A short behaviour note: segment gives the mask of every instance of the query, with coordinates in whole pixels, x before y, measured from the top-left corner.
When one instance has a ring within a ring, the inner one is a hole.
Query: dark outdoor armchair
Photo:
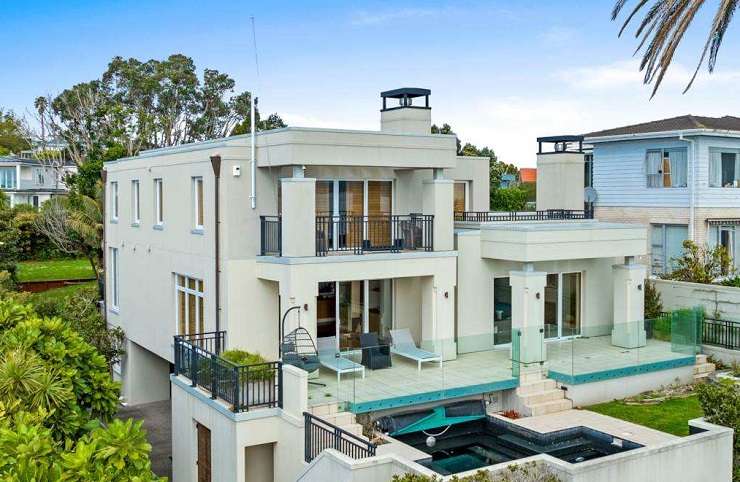
[[[372,370],[392,367],[390,347],[388,344],[381,344],[376,333],[364,333],[360,335],[360,341],[362,352],[362,365]]]

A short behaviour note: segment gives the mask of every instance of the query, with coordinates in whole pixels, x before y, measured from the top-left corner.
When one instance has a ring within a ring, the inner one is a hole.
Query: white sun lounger
[[[390,330],[392,341],[391,350],[394,354],[416,361],[418,369],[421,372],[421,363],[426,362],[439,362],[441,368],[442,363],[442,359],[441,355],[420,349],[416,345],[408,329],[401,329],[397,330]]]
[[[361,372],[363,379],[365,376],[365,367],[345,357],[337,356],[339,354],[336,343],[336,337],[323,337],[318,339],[318,344],[317,349],[321,365],[337,373],[337,382],[339,383],[341,379],[341,374],[357,372]]]

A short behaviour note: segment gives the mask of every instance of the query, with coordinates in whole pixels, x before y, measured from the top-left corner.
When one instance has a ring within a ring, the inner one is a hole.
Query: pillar
[[[434,179],[423,182],[422,210],[425,215],[434,215],[433,228],[433,251],[449,251],[454,249],[454,225],[453,202],[453,192],[454,182],[450,180],[442,179],[441,169],[434,169]]]
[[[121,362],[122,390],[122,395],[127,405],[136,405],[170,399],[169,362],[127,338],[126,343],[126,353]]]
[[[282,255],[286,257],[302,257],[315,256],[316,252],[315,207],[315,179],[298,177],[282,178]]]
[[[526,364],[543,362],[546,358],[544,339],[544,302],[546,279],[547,273],[534,271],[532,264],[527,264],[522,271],[511,271],[509,274],[512,291],[511,295],[512,311],[512,337],[516,336],[513,330],[519,330],[521,334],[519,342],[519,361]],[[514,348],[514,340],[512,340],[512,351]]]
[[[455,298],[455,292],[454,279],[450,280],[448,276],[438,275],[436,276],[428,276],[420,278],[422,301],[422,314],[421,347],[426,350],[435,352],[442,355],[443,360],[451,360],[457,358],[457,348],[455,338],[455,318],[454,314]]]
[[[635,263],[630,256],[624,264],[612,266],[613,282],[613,319],[612,344],[624,348],[638,348],[646,345],[646,334],[644,326],[644,285],[646,273],[645,265]]]

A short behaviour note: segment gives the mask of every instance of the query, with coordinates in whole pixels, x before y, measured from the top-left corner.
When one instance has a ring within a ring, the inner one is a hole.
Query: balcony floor
[[[441,367],[436,363],[424,363],[420,373],[415,362],[393,354],[392,368],[377,370],[366,369],[364,380],[360,374],[343,374],[339,386],[335,372],[322,367],[319,376],[309,380],[326,384],[326,386],[309,385],[309,406],[320,405],[333,402],[346,403],[348,410],[358,413],[401,407],[514,388],[518,385],[518,379],[512,377],[510,356],[507,348],[458,355],[457,359],[444,362]],[[695,364],[695,355],[672,351],[671,342],[648,340],[647,346],[637,349],[627,349],[611,345],[610,335],[571,340],[546,342],[550,378],[566,383],[588,383]]]

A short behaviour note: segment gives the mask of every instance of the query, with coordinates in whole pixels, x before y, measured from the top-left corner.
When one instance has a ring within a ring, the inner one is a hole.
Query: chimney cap
[[[381,98],[401,98],[405,97],[412,98],[425,96],[429,96],[431,93],[430,89],[407,87],[404,87],[395,89],[381,92]]]

